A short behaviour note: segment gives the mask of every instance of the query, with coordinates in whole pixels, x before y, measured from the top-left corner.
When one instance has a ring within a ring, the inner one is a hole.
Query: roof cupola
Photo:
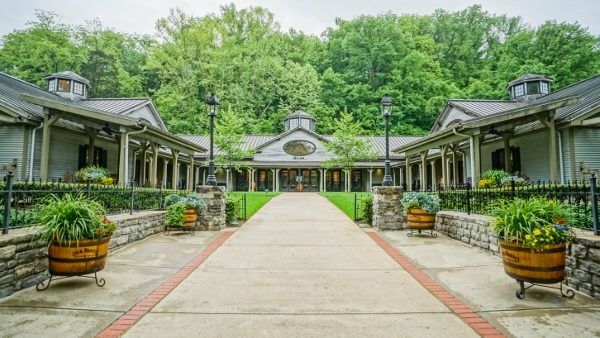
[[[88,95],[88,91],[90,87],[90,84],[88,80],[71,71],[60,72],[51,74],[44,78],[44,79],[48,81],[48,91],[71,100],[77,100],[86,99]]]
[[[526,74],[512,81],[506,86],[509,91],[511,100],[518,101],[528,101],[533,100],[550,93],[550,86],[553,81],[552,79],[543,75],[533,74]]]
[[[315,132],[315,123],[316,119],[311,115],[305,112],[301,111],[296,111],[293,113],[288,115],[284,118],[285,132],[300,127]]]

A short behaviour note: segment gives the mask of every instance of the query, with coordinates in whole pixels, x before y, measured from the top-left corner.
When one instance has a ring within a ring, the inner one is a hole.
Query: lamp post
[[[220,104],[215,95],[215,93],[211,93],[211,96],[206,99],[205,102],[210,119],[210,136],[209,159],[209,166],[208,171],[207,184],[211,186],[216,186],[217,182],[214,170],[213,142],[214,126],[214,119],[217,113]]]
[[[386,150],[385,169],[384,176],[382,184],[384,186],[392,186],[392,181],[390,164],[389,155],[389,119],[391,115],[392,108],[393,102],[392,98],[387,94],[381,99],[381,111],[384,117],[385,121],[385,132]]]

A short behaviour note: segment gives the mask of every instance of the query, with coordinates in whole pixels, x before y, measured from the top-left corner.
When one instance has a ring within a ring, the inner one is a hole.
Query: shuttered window
[[[107,168],[107,150],[100,147],[94,147],[94,156],[92,164],[96,166]],[[84,145],[80,145],[79,148],[78,165],[78,169],[88,166],[87,165],[88,144]]]
[[[492,169],[499,170],[505,170],[504,159],[504,148],[492,152]],[[511,154],[511,158],[512,168],[510,174],[521,170],[520,151],[520,147],[510,147]]]

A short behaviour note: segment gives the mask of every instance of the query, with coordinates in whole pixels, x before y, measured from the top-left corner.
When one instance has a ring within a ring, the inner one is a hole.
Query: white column
[[[324,169],[323,172],[323,190],[324,192],[328,191],[326,189],[326,180],[327,174],[326,176],[327,170],[328,169]]]
[[[272,191],[275,191],[276,187],[276,171],[275,169],[271,169],[272,175],[273,175],[272,180],[273,187],[272,185]]]
[[[368,169],[369,175],[369,180],[368,191],[372,191],[373,183],[373,169]]]
[[[279,169],[275,169],[275,180],[276,184],[274,188],[274,191],[279,191],[279,187],[280,181],[279,175],[280,169],[278,168]]]
[[[202,183],[205,187],[206,183],[207,175],[207,171],[206,168],[202,170]]]
[[[231,170],[232,169],[228,168],[226,170],[226,191],[232,191],[230,182],[231,178]]]
[[[432,186],[432,190],[437,190],[437,186],[436,167],[436,160],[434,160],[430,162],[431,166],[431,172]]]
[[[248,190],[249,192],[252,191],[252,180],[253,176],[252,173],[252,169],[247,169],[248,173]]]
[[[161,180],[161,184],[163,188],[166,188],[167,175],[168,167],[168,163],[169,161],[165,158],[163,158],[163,172]]]

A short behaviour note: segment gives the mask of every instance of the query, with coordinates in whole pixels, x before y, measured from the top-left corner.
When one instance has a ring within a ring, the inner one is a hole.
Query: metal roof
[[[267,135],[245,135],[244,149],[255,149],[280,137],[283,134],[271,134]],[[390,157],[399,157],[392,153],[391,150],[399,147],[410,142],[416,141],[422,137],[419,136],[390,136],[389,141],[390,145]],[[385,157],[385,136],[361,136],[359,137],[371,143],[378,154],[379,157]],[[181,137],[198,145],[208,149],[209,145],[209,140],[208,136],[200,135],[178,135]],[[333,139],[333,135],[319,135],[325,140],[330,141]],[[216,146],[215,149],[215,154],[220,155],[222,154]]]
[[[93,98],[89,99],[85,99],[77,102],[81,105],[85,107],[89,107],[108,112],[115,114],[120,114],[131,111],[133,109],[144,105],[150,102],[149,98]]]
[[[300,111],[298,110],[286,116],[284,119],[285,120],[290,118],[301,117],[309,118],[315,120],[315,117],[308,113],[303,111]]]
[[[495,114],[504,111],[520,107],[527,105],[527,103],[523,102],[500,100],[488,100],[458,99],[452,99],[448,100],[448,104],[456,107],[462,110],[466,113],[475,117],[485,116]]]
[[[71,71],[63,71],[61,72],[53,73],[43,78],[45,79],[45,80],[53,78],[63,78],[75,80],[83,83],[90,87],[90,82],[86,79],[79,75]]]
[[[552,83],[553,81],[554,80],[544,75],[527,73],[508,83],[507,88],[513,85],[527,81],[536,81],[534,80],[544,81]]]
[[[21,94],[26,94],[33,95],[48,99],[54,100],[61,97],[56,94],[51,93],[34,85],[22,80],[4,73],[0,72],[0,102],[11,107],[13,111],[26,118],[30,115],[39,117],[43,117],[43,111],[42,107],[19,99]]]
[[[538,104],[576,96],[580,99],[575,103],[571,105],[563,107],[557,109],[555,117],[559,123],[573,120],[591,111],[596,108],[600,107],[600,74],[597,75],[562,88],[556,91],[529,102],[529,104]]]

